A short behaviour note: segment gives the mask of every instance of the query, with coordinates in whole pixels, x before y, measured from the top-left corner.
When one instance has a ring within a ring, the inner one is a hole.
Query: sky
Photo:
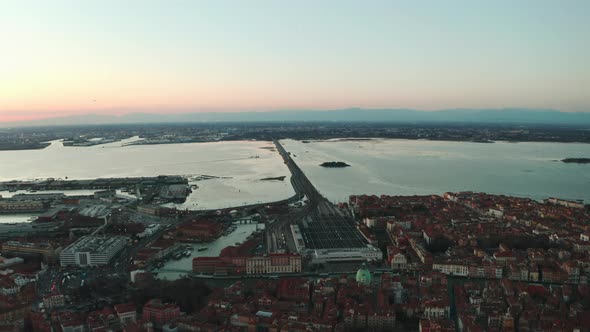
[[[412,108],[426,110],[453,108],[495,108],[510,107],[554,109],[565,111],[590,111],[590,1],[503,0],[487,1],[349,1],[345,0],[299,1],[97,0],[0,1],[0,122],[79,114],[120,114],[138,112],[261,111],[285,109],[390,108]]]

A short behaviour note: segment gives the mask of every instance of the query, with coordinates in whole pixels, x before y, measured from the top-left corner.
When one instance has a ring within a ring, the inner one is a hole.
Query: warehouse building
[[[54,261],[57,257],[58,252],[62,248],[54,248],[51,244],[47,243],[33,243],[17,241],[7,241],[2,244],[2,254],[25,255],[39,255],[43,257],[46,261]]]
[[[44,210],[44,206],[43,202],[35,200],[26,200],[4,199],[0,199],[0,213],[9,213],[32,212],[38,212]]]

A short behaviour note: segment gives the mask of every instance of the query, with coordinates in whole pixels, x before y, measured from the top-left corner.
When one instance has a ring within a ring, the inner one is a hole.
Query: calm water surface
[[[441,194],[447,191],[477,191],[543,199],[552,196],[567,199],[582,199],[590,203],[590,164],[568,164],[557,161],[567,157],[590,157],[590,144],[562,143],[518,143],[498,142],[490,144],[480,143],[427,141],[417,140],[387,140],[377,139],[368,141],[341,141],[335,140],[306,143],[290,140],[283,141],[284,147],[294,155],[294,159],[322,194],[333,201],[346,201],[350,194],[390,194],[394,195]],[[324,161],[343,161],[353,166],[339,169],[319,167]]]
[[[158,278],[174,280],[187,273],[192,270],[192,257],[210,257],[219,256],[222,249],[228,246],[234,245],[238,242],[242,243],[246,240],[248,236],[257,230],[265,229],[263,224],[238,224],[236,230],[228,235],[206,244],[193,244],[194,249],[190,257],[185,257],[179,260],[171,260],[165,263],[158,275]],[[198,251],[198,248],[202,248],[205,247],[208,249],[202,251]]]
[[[387,140],[378,139],[367,141],[341,141],[335,140],[306,143],[284,139],[283,144],[310,179],[326,197],[333,201],[346,201],[350,194],[441,194],[447,191],[469,190],[529,197],[540,199],[552,196],[569,199],[583,199],[590,203],[590,165],[562,163],[558,160],[568,157],[590,157],[590,145],[562,143],[513,143],[499,142],[491,144],[459,142],[443,142],[412,140]],[[284,199],[294,194],[289,181],[259,181],[266,177],[288,176],[289,172],[276,152],[270,150],[272,143],[251,141],[157,145],[121,146],[127,142],[137,140],[133,138],[125,141],[90,147],[64,147],[59,141],[44,150],[0,151],[0,180],[44,178],[59,178],[82,179],[102,177],[151,176],[166,174],[176,174],[192,176],[211,175],[219,178],[194,182],[200,187],[178,208],[199,209],[212,209]],[[325,161],[345,161],[353,166],[342,169],[323,168],[318,165]]]
[[[562,163],[558,160],[568,157],[590,157],[590,144],[542,143],[512,143],[498,142],[493,144],[376,139],[368,141],[341,141],[335,140],[306,143],[290,140],[281,141],[297,163],[321,192],[332,201],[346,201],[351,194],[389,194],[394,195],[441,194],[447,191],[471,190],[543,199],[552,196],[569,199],[582,199],[590,203],[590,165]],[[42,150],[14,151],[0,151],[0,180],[44,178],[59,178],[82,179],[103,177],[150,176],[177,174],[190,176],[211,175],[223,178],[193,182],[199,186],[180,208],[209,209],[280,200],[294,195],[289,181],[259,181],[266,177],[288,176],[289,172],[276,152],[268,150],[274,146],[268,142],[241,141],[235,142],[122,146],[126,142],[120,142],[91,147],[64,147],[59,141]],[[256,229],[257,225],[240,225],[236,231],[211,243],[194,247],[207,246],[207,250],[199,252],[195,249],[193,256],[217,256],[224,247],[243,241]],[[177,261],[170,261],[163,269],[191,270],[192,256]],[[323,168],[318,165],[326,161],[345,161],[352,167],[340,169]],[[0,216],[0,222],[24,222],[31,216]],[[160,278],[177,278],[181,272],[161,272]]]
[[[48,148],[40,150],[8,151],[0,151],[0,180],[23,180],[41,178],[62,178],[77,179],[169,175],[185,175],[190,176],[209,175],[221,178],[193,182],[200,187],[179,208],[200,209],[213,209],[279,200],[292,196],[294,192],[289,181],[259,181],[268,177],[288,176],[289,172],[278,154],[268,149],[273,147],[273,143],[249,141],[181,144],[121,146],[127,142],[135,139],[90,147],[65,147],[59,142],[54,142]]]

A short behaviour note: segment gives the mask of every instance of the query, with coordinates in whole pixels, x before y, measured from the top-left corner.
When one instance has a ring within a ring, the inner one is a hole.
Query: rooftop
[[[107,237],[95,236],[84,236],[74,243],[67,247],[64,251],[90,252],[93,253],[107,252],[122,241],[126,243],[127,238],[123,236],[111,236]]]
[[[350,219],[334,215],[322,215],[315,218],[308,218],[298,224],[300,230],[307,249],[325,249],[348,248],[366,248],[367,242],[357,229],[354,221]]]

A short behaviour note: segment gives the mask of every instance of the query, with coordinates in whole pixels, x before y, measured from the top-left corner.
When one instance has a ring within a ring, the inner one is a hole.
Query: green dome
[[[364,262],[362,266],[357,272],[356,275],[356,281],[360,284],[366,285],[370,285],[371,283],[372,278],[371,273]]]

